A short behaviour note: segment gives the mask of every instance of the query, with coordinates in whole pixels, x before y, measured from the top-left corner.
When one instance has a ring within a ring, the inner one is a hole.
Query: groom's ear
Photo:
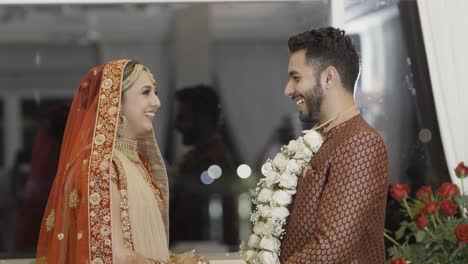
[[[340,78],[339,74],[337,70],[334,66],[329,66],[324,70],[323,70],[320,77],[321,84],[324,89],[328,89],[333,87],[338,83],[340,83]]]

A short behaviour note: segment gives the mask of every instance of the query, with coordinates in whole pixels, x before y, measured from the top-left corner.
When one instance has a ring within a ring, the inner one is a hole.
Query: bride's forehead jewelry
[[[136,81],[143,71],[145,71],[148,75],[149,78],[153,84],[156,84],[156,82],[153,75],[152,74],[146,67],[141,64],[136,64],[133,69],[131,73],[129,75],[122,83],[122,92],[123,92],[128,89],[131,85],[133,85],[135,81]]]

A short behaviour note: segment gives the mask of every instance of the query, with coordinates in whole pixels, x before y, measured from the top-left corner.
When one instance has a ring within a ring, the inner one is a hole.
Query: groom
[[[291,215],[287,218],[286,232],[282,242],[280,259],[282,264],[315,263],[333,263],[378,264],[385,263],[384,238],[383,240],[388,168],[388,159],[385,145],[378,133],[363,120],[353,98],[354,85],[359,74],[359,59],[351,40],[342,30],[329,27],[304,32],[290,38],[288,42],[290,57],[288,69],[288,81],[284,91],[297,105],[302,121],[316,123],[320,132],[325,136],[326,140],[304,171],[298,182],[297,190],[290,208]]]

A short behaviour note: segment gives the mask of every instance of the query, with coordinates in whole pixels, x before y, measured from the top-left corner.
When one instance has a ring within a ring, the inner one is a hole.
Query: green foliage
[[[458,241],[457,237],[454,231],[456,227],[460,224],[468,222],[464,212],[468,203],[468,196],[457,195],[457,196],[450,198],[459,205],[457,215],[448,217],[437,211],[435,214],[424,215],[428,221],[427,226],[423,229],[419,229],[413,220],[410,215],[414,216],[419,213],[424,206],[423,202],[408,197],[401,201],[401,205],[408,220],[401,221],[399,229],[392,236],[388,230],[385,231],[385,236],[395,244],[388,251],[390,259],[404,258],[411,263],[424,264],[464,264],[468,263],[468,244],[464,244]],[[432,199],[438,204],[442,199],[436,195]],[[405,201],[408,206],[406,208]]]

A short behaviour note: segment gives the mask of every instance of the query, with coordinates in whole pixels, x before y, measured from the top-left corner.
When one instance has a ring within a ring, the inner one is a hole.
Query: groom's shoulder
[[[372,145],[380,147],[385,148],[385,144],[383,139],[379,132],[365,121],[360,115],[355,121],[348,131],[345,142],[345,145],[352,143],[356,143],[366,145]]]

